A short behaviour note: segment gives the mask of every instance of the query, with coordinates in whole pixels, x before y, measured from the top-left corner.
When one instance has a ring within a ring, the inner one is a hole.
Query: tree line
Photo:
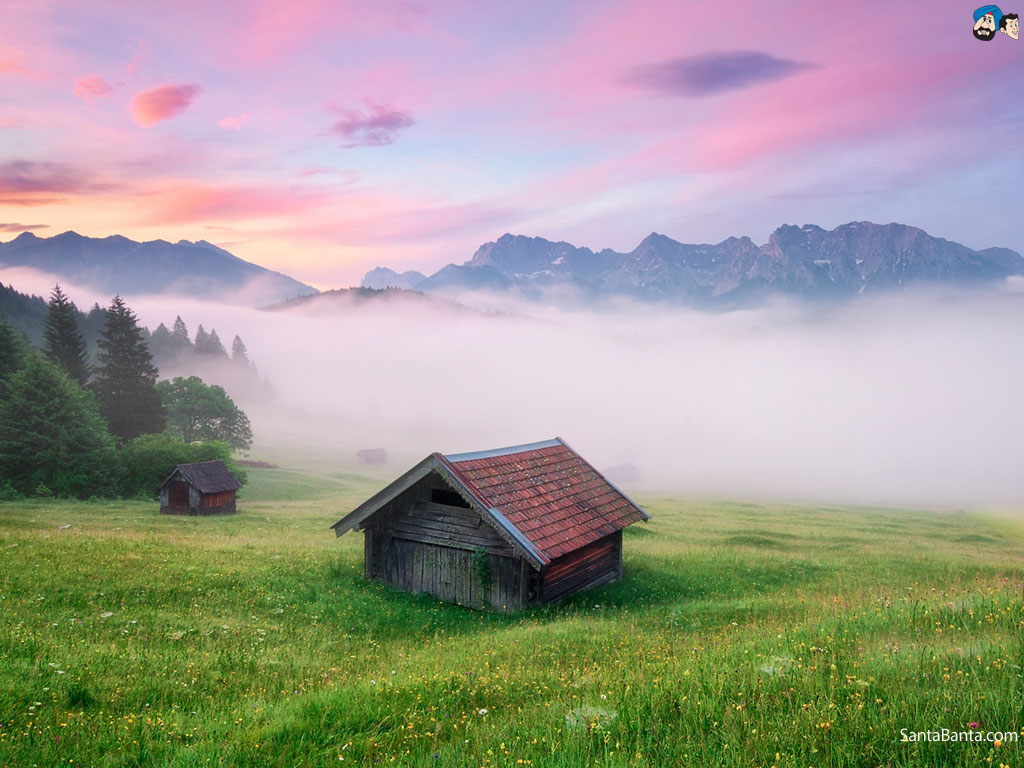
[[[159,373],[137,316],[118,295],[105,311],[97,343],[96,365],[90,363],[87,344],[78,323],[79,311],[58,285],[53,290],[48,305],[42,348],[37,350],[0,317],[0,499],[26,495],[79,497],[152,494],[162,478],[179,463],[220,458],[230,461],[233,449],[248,449],[253,439],[249,420],[220,386],[208,385],[196,376],[158,382]]]

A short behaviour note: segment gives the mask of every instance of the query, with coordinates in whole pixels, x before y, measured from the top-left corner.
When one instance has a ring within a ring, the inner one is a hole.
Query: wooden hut
[[[360,449],[356,451],[356,455],[359,462],[365,464],[380,464],[387,463],[388,459],[388,454],[386,449],[382,448],[372,448],[368,449]]]
[[[222,459],[200,463],[180,464],[160,485],[160,512],[164,514],[181,514],[200,515],[227,514],[236,512],[236,492],[242,486]]]
[[[365,576],[413,592],[428,592],[443,600],[471,606],[513,611],[531,604],[556,602],[573,593],[618,580],[622,574],[622,530],[631,523],[649,519],[649,515],[617,489],[561,439],[480,452],[444,455],[435,452],[332,526],[338,537],[352,529],[364,531]]]

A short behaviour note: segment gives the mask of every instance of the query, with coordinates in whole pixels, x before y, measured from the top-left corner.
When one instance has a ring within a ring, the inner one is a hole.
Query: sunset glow
[[[51,235],[70,229],[92,236],[209,240],[244,258],[324,288],[352,284],[375,265],[427,271],[469,258],[477,246],[507,231],[629,251],[651,230],[688,242],[716,242],[735,234],[763,242],[780,223],[835,225],[852,220],[899,221],[977,248],[1001,246],[1024,250],[1017,219],[1023,171],[1020,146],[1024,101],[1019,97],[1024,47],[1009,39],[981,45],[971,35],[971,7],[915,1],[893,5],[735,2],[724,13],[705,4],[656,0],[514,4],[233,0],[155,5],[116,1],[14,0],[5,4],[0,39],[0,232]]]

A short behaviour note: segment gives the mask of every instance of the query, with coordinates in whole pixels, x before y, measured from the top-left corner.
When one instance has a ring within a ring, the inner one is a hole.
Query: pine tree
[[[110,427],[110,432],[117,437],[126,440],[141,434],[160,432],[165,428],[166,418],[160,395],[155,386],[158,372],[135,316],[119,296],[115,296],[106,313],[106,322],[98,343],[98,355],[99,365],[96,371],[95,388],[100,404],[100,408]]]
[[[209,342],[209,337],[202,324],[199,324],[196,331],[194,343],[194,351],[198,354],[204,354],[208,348]]]
[[[89,370],[87,346],[77,320],[78,310],[57,284],[52,291],[49,303],[44,336],[44,350],[47,357],[61,368],[74,380],[80,384],[85,384],[89,377]]]
[[[5,397],[0,400],[0,477],[4,477],[17,492],[31,495],[42,485],[58,496],[85,497],[113,493],[117,481],[118,463],[112,440],[101,417],[94,396],[72,380],[58,367],[35,353],[27,353],[22,367],[5,382]]]
[[[242,367],[248,369],[251,364],[247,355],[247,349],[240,336],[236,335],[232,343],[232,351],[231,358],[233,362]]]
[[[192,351],[192,345],[187,327],[179,314],[175,319],[170,334],[168,349],[168,359],[172,362],[177,362],[182,360],[188,356]]]
[[[177,315],[171,332],[173,336],[177,337],[179,339],[183,339],[190,347],[189,335],[187,327],[180,315]]]
[[[200,344],[198,332],[197,333],[197,340],[195,349],[197,354],[221,357],[227,357],[227,353],[223,346],[215,329],[213,329],[205,337],[202,344]]]
[[[0,314],[0,399],[4,396],[3,384],[8,378],[22,367],[27,348],[25,341],[6,321],[4,317]]]
[[[171,333],[162,322],[157,327],[151,334],[148,341],[149,348],[154,360],[159,365],[169,362],[174,358],[175,354],[173,350],[173,338]]]

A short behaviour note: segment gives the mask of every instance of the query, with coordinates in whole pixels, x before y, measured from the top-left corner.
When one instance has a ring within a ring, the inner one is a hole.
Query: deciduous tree
[[[252,446],[252,432],[248,417],[236,405],[223,388],[217,385],[208,385],[195,375],[187,378],[177,377],[170,381],[159,382],[158,388],[163,398],[168,418],[168,431],[188,442],[203,440],[225,440],[235,448],[246,450]]]

